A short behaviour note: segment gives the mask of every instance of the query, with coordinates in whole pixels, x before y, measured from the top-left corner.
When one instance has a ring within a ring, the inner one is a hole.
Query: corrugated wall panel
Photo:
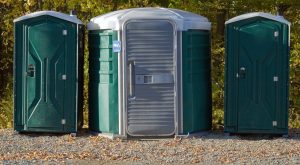
[[[106,133],[118,133],[119,129],[118,112],[118,59],[117,53],[114,53],[112,49],[113,40],[117,40],[117,32],[112,30],[96,30],[94,31],[89,31],[89,74],[90,78],[89,83],[89,128],[94,131]]]

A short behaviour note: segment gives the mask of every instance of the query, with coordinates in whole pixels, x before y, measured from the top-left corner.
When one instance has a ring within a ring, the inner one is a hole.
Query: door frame
[[[118,92],[119,96],[119,134],[125,136],[129,135],[130,136],[148,136],[146,135],[130,135],[128,132],[128,126],[127,117],[128,111],[127,107],[128,95],[127,83],[128,79],[127,80],[128,75],[127,70],[127,65],[126,42],[126,27],[128,23],[133,22],[145,22],[145,20],[151,21],[166,21],[170,23],[173,27],[173,53],[174,59],[173,57],[174,73],[174,93],[175,91],[174,98],[174,128],[175,128],[173,133],[169,135],[156,135],[159,136],[170,136],[174,134],[178,134],[179,103],[178,102],[181,97],[179,96],[178,95],[179,87],[178,72],[178,68],[181,66],[177,66],[178,64],[177,59],[178,61],[178,51],[177,34],[178,28],[175,21],[174,21],[170,19],[158,19],[154,18],[152,19],[129,19],[124,21],[121,27],[122,31],[119,32],[119,37],[118,39],[122,41],[121,43],[122,47],[121,54],[123,54],[118,57],[119,62],[118,67],[119,65],[119,69],[118,73],[119,77],[119,88]]]

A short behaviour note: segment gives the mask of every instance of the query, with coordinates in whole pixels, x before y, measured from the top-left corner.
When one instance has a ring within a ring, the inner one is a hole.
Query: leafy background
[[[71,10],[76,10],[80,19],[87,23],[93,17],[112,11],[126,8],[141,7],[165,7],[176,8],[193,12],[207,17],[212,23],[212,78],[213,100],[213,128],[222,128],[223,124],[224,106],[223,108],[224,90],[224,22],[230,18],[244,13],[260,11],[275,14],[279,13],[292,23],[291,30],[291,46],[290,69],[290,87],[289,128],[300,128],[300,1],[298,0],[202,0],[1,0],[0,3],[0,128],[7,128],[12,127],[13,123],[12,119],[13,113],[13,47],[14,43],[13,38],[13,19],[29,13],[41,10],[53,10],[67,13]],[[86,46],[85,51],[85,69],[84,74],[85,78],[84,87],[84,102],[85,124],[87,124],[87,114],[88,108],[87,104],[88,60],[88,52]]]

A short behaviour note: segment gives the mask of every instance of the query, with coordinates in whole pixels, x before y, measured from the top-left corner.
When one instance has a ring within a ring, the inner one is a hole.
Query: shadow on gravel
[[[50,136],[58,136],[56,137],[68,135],[76,137],[88,137],[92,135],[90,134],[88,129],[86,128],[82,128],[84,129],[80,129],[76,134],[68,133],[56,133],[40,132],[14,132],[17,134],[26,136],[31,137]]]
[[[230,135],[223,132],[223,130],[216,130],[205,132],[195,133],[188,135],[177,136],[161,137],[127,137],[127,139],[122,139],[125,141],[156,141],[168,139],[168,140],[180,138],[183,139],[206,139],[227,140],[249,140],[253,141],[266,140],[272,140],[281,139],[279,138],[287,139],[300,140],[300,129],[290,129],[289,132],[289,136],[287,137],[283,137],[280,135],[258,134],[230,134]],[[29,133],[19,133],[15,132],[15,134],[19,134],[23,136],[24,135],[30,137],[51,136],[56,136],[58,137],[68,135],[72,136],[71,134],[61,133],[37,133],[33,132]],[[76,137],[80,137],[83,138],[93,136],[99,136],[90,132],[87,128],[83,128],[77,132]]]
[[[222,140],[220,139],[228,140],[232,139],[232,140],[236,139],[237,140],[250,140],[254,141],[263,140],[270,140],[283,139],[287,139],[300,140],[300,129],[290,129],[287,137],[281,136],[283,135],[259,134],[228,134],[223,132],[223,130],[216,130],[212,131],[208,134],[203,136],[196,136],[193,138],[208,139],[217,139]]]
[[[261,134],[246,134],[236,135],[242,140],[268,140],[283,139],[287,139],[300,140],[300,129],[290,129],[288,132],[288,136],[277,135]]]
[[[68,160],[64,163],[68,164],[77,165],[156,165],[165,164],[161,162],[149,161],[145,160],[139,161],[126,161],[108,160],[109,161],[101,160]],[[172,163],[173,165],[177,165],[177,163]]]

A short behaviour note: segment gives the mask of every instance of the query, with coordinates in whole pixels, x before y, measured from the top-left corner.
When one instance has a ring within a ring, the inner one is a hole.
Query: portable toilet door
[[[175,94],[177,85],[176,81],[176,45],[176,29],[174,23],[169,20],[143,20],[141,19],[128,21],[124,26],[125,35],[124,36],[125,42],[124,46],[126,59],[128,66],[128,70],[125,74],[128,81],[127,118],[127,130],[129,135],[171,135],[175,133],[175,118],[177,110],[176,101],[177,99]]]
[[[234,133],[259,133],[282,134],[287,134],[288,128],[288,97],[289,75],[289,33],[290,23],[280,16],[275,16],[270,14],[257,12],[242,15],[231,19],[226,22],[226,72],[225,95],[225,132]]]
[[[76,132],[78,127],[82,126],[82,77],[83,71],[82,67],[83,55],[83,29],[82,22],[74,16],[72,16],[52,11],[40,11],[14,19],[15,29],[14,71],[14,124],[15,130],[22,132],[26,131],[29,132]]]

